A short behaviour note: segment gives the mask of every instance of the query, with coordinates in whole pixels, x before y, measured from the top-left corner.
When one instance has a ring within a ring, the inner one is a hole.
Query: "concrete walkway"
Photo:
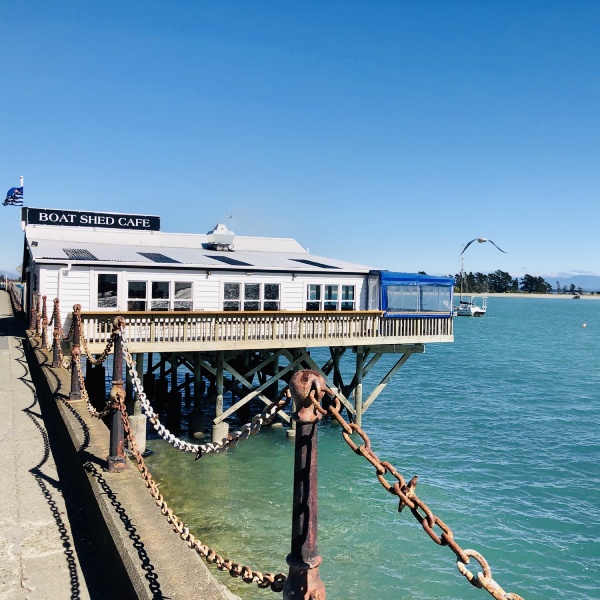
[[[24,349],[24,324],[13,318],[8,293],[0,291],[0,447],[0,495],[1,500],[0,521],[0,598],[15,600],[29,598],[35,599],[90,598],[81,567],[62,491],[63,487],[51,449],[45,424],[30,376]]]
[[[39,600],[86,599],[95,600],[240,600],[213,577],[204,561],[183,542],[161,514],[133,463],[120,473],[106,472],[106,458],[109,446],[109,431],[102,421],[92,418],[84,400],[67,402],[71,374],[63,369],[51,369],[51,354],[41,348],[41,340],[25,332],[25,323],[13,318],[7,292],[0,291],[0,479],[0,600],[32,599]],[[30,367],[33,372],[37,391],[32,382]]]

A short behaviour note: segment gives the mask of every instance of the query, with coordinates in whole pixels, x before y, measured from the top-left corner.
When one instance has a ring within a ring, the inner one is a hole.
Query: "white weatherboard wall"
[[[62,321],[66,330],[67,315],[72,311],[73,305],[80,304],[83,311],[98,310],[97,299],[97,282],[99,274],[116,274],[118,279],[117,309],[101,309],[118,312],[127,310],[127,284],[131,281],[146,281],[150,291],[152,281],[192,282],[193,310],[198,311],[221,311],[223,307],[224,283],[276,283],[280,285],[280,309],[284,311],[304,311],[306,306],[307,286],[311,284],[321,284],[354,285],[356,294],[356,310],[366,310],[367,300],[366,274],[309,273],[255,272],[250,274],[241,271],[227,270],[220,271],[192,270],[160,268],[156,269],[131,268],[98,266],[72,265],[70,269],[65,266],[49,265],[41,265],[39,272],[39,294],[47,296],[47,308],[50,319],[54,298],[59,295]]]

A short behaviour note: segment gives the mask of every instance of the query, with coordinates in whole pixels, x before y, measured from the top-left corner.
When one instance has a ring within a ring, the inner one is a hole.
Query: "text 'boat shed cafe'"
[[[206,234],[161,232],[159,216],[31,208],[22,208],[22,225],[25,235],[22,271],[24,308],[30,319],[32,307],[39,312],[44,295],[51,311],[52,301],[57,298],[64,335],[69,331],[75,305],[81,305],[82,335],[91,356],[102,352],[110,338],[113,318],[120,314],[125,320],[129,350],[137,355],[138,366],[146,371],[145,382],[171,377],[171,390],[175,395],[181,386],[181,370],[188,369],[196,398],[203,394],[202,407],[215,405],[212,422],[213,438],[227,432],[226,419],[251,402],[270,402],[295,370],[308,367],[321,373],[356,422],[410,355],[423,352],[425,343],[452,342],[453,278],[387,271],[309,253],[295,239],[239,236],[220,223]],[[398,354],[396,362],[367,398],[363,398],[363,379],[375,364],[385,354]],[[347,351],[354,354],[352,374],[344,379],[339,360]],[[329,348],[329,357],[323,365],[312,360],[310,348]]]

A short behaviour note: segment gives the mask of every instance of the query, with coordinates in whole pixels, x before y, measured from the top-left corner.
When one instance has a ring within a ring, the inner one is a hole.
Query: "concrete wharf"
[[[104,424],[91,418],[83,401],[65,402],[69,392],[69,373],[49,369],[52,357],[25,333],[25,323],[13,317],[8,293],[0,290],[0,400],[4,416],[0,423],[0,487],[2,491],[3,507],[0,525],[0,600],[30,599],[159,598],[210,600],[230,600],[237,598],[215,580],[204,563],[182,543],[159,513],[134,466],[116,475],[105,470],[109,433]]]

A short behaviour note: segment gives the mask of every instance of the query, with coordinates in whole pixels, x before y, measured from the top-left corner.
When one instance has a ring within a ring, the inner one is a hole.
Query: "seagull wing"
[[[475,241],[477,241],[478,238],[474,238],[466,244],[461,253],[460,256],[462,256],[468,247]]]
[[[488,239],[487,241],[488,241],[492,244],[499,250],[504,253],[506,253],[506,252],[497,246],[493,241]]]

